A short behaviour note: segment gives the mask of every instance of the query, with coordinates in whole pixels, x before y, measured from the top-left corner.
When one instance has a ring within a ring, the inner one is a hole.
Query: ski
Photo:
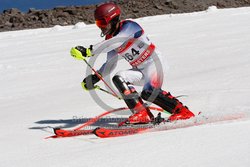
[[[92,134],[93,130],[85,130],[86,127],[91,125],[95,123],[101,118],[109,114],[119,111],[127,110],[129,108],[123,107],[121,108],[119,108],[107,111],[95,117],[73,129],[70,130],[66,129],[57,128],[53,128],[54,135],[52,136],[47,137],[44,139],[54,138],[71,137],[83,135],[87,135]]]
[[[88,135],[93,134],[93,133],[95,129],[83,129],[85,128],[92,125],[105,116],[112,113],[118,112],[119,111],[128,110],[130,109],[126,107],[122,107],[120,108],[119,108],[107,111],[95,117],[84,123],[73,129],[69,129],[53,128],[54,135],[52,136],[47,137],[44,139],[55,138],[72,137],[84,135]],[[149,106],[150,109],[153,110],[161,112],[166,112],[162,109],[157,107]]]
[[[85,135],[95,134],[96,136],[101,138],[118,137],[132,135],[149,132],[162,131],[184,128],[219,122],[227,121],[245,118],[245,114],[240,113],[242,114],[237,113],[224,115],[204,115],[201,113],[190,119],[186,120],[180,120],[173,122],[159,121],[162,123],[157,123],[143,124],[133,125],[129,124],[124,126],[117,126],[112,128],[106,127],[101,127],[90,129],[86,129],[86,127],[91,125],[98,121],[101,118],[108,114],[119,111],[126,110],[129,108],[119,108],[104,112],[98,116],[93,118],[79,126],[73,129],[67,129],[53,128],[54,134],[55,135],[47,137],[44,139],[52,138],[56,138],[71,137]],[[156,107],[149,107],[153,110],[163,112],[165,111],[161,109]]]
[[[88,135],[93,133],[93,130],[84,130],[86,129],[80,130],[67,130],[56,128],[54,130],[55,135],[47,137],[46,139],[50,138],[54,138],[67,137],[71,137],[83,135]]]
[[[117,128],[115,129],[111,128],[113,129],[104,128],[98,127],[100,128],[96,128],[93,132],[96,136],[101,138],[118,137],[130,135],[134,135],[140,133],[149,129],[153,127],[138,128],[134,127],[128,128]]]
[[[155,124],[138,125],[127,127],[110,128],[100,127],[96,128],[93,132],[97,137],[104,138],[119,137],[138,134],[143,133],[161,131],[165,131],[184,128],[203,125],[229,121],[241,119],[245,117],[245,115],[243,114],[230,114],[228,115],[220,115],[222,116],[214,115],[210,116],[198,115],[188,120],[180,120],[173,122],[163,122],[159,124],[153,125]]]

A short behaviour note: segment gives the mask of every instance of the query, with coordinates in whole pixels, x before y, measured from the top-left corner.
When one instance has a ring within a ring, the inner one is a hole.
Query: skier
[[[100,28],[102,37],[105,36],[105,40],[98,44],[87,48],[80,46],[73,47],[71,50],[71,54],[74,58],[82,60],[88,57],[94,56],[107,51],[107,60],[97,72],[99,74],[92,74],[86,77],[81,84],[85,90],[91,90],[96,88],[96,83],[100,80],[100,76],[104,77],[112,72],[116,65],[119,56],[126,59],[132,67],[131,69],[120,71],[111,79],[119,91],[128,107],[132,111],[132,115],[127,119],[126,123],[134,124],[141,123],[148,123],[154,121],[154,117],[149,108],[145,106],[142,99],[153,103],[159,106],[165,110],[171,113],[171,115],[168,119],[168,121],[173,121],[183,119],[189,119],[195,115],[177,99],[168,92],[161,89],[163,82],[163,76],[164,70],[161,64],[163,62],[161,55],[157,50],[154,44],[149,39],[140,25],[134,21],[128,20],[120,20],[121,10],[115,3],[104,3],[97,7],[94,13],[95,21],[96,25]],[[138,85],[143,86],[143,88],[140,96],[132,85]]]

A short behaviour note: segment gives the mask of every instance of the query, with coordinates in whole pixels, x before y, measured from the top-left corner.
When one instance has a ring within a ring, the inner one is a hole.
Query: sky
[[[1,12],[6,9],[15,8],[17,8],[23,12],[27,12],[29,8],[44,9],[49,9],[53,8],[57,6],[62,6],[79,5],[83,5],[96,4],[104,1],[106,0],[0,0],[0,12]]]

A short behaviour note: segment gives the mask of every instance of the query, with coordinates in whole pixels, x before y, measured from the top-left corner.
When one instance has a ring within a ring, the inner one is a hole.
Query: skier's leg
[[[141,96],[144,100],[149,101],[161,107],[172,114],[169,118],[170,121],[172,121],[180,119],[187,119],[194,116],[194,114],[185,106],[177,99],[168,92],[162,90],[161,88],[163,81],[163,69],[160,61],[158,61],[160,59],[155,59],[156,61],[155,61],[150,64],[142,71],[145,78],[145,82]]]
[[[161,107],[172,114],[168,119],[170,121],[172,121],[182,119],[188,119],[194,116],[194,114],[185,106],[177,99],[168,92],[162,90],[158,88],[159,89],[145,89],[143,90],[141,95],[143,99],[151,102]]]
[[[140,71],[132,69],[132,70],[123,71],[118,73],[113,77],[113,81],[115,85],[121,94],[124,99],[125,102],[133,114],[128,118],[128,122],[131,123],[146,123],[151,122],[154,118],[153,114],[150,111],[148,107],[144,106],[142,99],[131,84],[139,84],[143,77],[142,73]]]

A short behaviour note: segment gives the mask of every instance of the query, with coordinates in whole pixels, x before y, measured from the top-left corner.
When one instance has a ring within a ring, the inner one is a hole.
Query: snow
[[[205,11],[210,12],[216,12],[217,9],[219,9],[215,6],[211,6]]]
[[[108,139],[100,139],[92,135],[61,139],[43,139],[46,137],[52,135],[49,126],[54,127],[60,126],[69,128],[77,124],[73,122],[73,118],[90,118],[102,113],[105,110],[94,101],[88,92],[82,90],[80,83],[84,77],[86,66],[83,62],[74,60],[69,54],[71,46],[82,45],[87,46],[101,41],[100,32],[95,25],[85,25],[81,23],[74,26],[56,26],[51,28],[6,32],[0,33],[0,125],[1,129],[0,144],[1,151],[0,166],[61,166],[80,166],[159,166],[192,167],[196,166],[209,167],[221,166],[226,167],[233,167],[237,166],[246,167],[250,166],[250,122],[249,118],[250,110],[249,98],[250,90],[250,8],[224,9],[218,9],[211,7],[207,11],[193,13],[164,15],[135,19],[142,25],[149,36],[165,56],[170,68],[165,77],[164,88],[176,95],[189,95],[181,99],[196,115],[200,110],[205,114],[246,114],[246,119],[230,121],[180,129],[142,134],[132,136]],[[115,108],[124,106],[123,102],[101,92],[97,92],[104,102]],[[97,68],[105,59],[105,55],[100,55],[95,65]],[[121,61],[116,71],[130,67]]]
[[[74,25],[73,29],[80,29],[85,27],[87,25],[83,22],[78,22],[78,23]]]

